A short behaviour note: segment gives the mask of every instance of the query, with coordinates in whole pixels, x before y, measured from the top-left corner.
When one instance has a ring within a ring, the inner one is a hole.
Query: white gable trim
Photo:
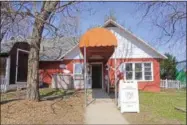
[[[68,51],[66,55],[65,54],[63,58],[64,60],[69,59],[76,59],[80,60],[83,59],[83,56],[79,47],[79,45],[76,45],[76,46],[72,48],[72,49]]]
[[[79,45],[79,43],[73,47],[68,51],[64,54],[60,56],[57,60],[63,60],[61,59],[73,50]]]
[[[109,20],[105,22],[105,24],[101,27],[105,27],[110,23],[111,23],[117,27],[121,29],[131,36],[137,40],[141,42],[151,49],[159,55],[164,59],[167,59],[167,57],[159,52],[154,48],[149,45],[148,43],[136,36],[132,33],[130,32],[122,26],[117,23],[114,21],[110,19]]]

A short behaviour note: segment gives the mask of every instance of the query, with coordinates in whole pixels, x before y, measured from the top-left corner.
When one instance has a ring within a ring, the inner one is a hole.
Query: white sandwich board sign
[[[126,112],[138,112],[140,111],[139,106],[139,101],[138,86],[136,81],[128,81],[120,80],[119,85],[119,90],[118,103],[118,107],[122,108],[121,109],[121,113]]]

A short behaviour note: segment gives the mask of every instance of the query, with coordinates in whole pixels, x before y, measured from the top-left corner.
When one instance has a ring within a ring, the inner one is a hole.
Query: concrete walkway
[[[113,101],[103,90],[99,89],[95,90],[95,88],[92,92],[93,100],[95,97],[95,99],[92,103],[87,106],[85,116],[85,124],[128,124],[127,120],[125,119],[117,108],[117,107]],[[91,101],[90,99],[89,101]]]

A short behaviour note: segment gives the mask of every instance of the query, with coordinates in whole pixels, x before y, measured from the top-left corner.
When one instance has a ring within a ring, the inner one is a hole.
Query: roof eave
[[[167,59],[167,57],[156,50],[143,40],[142,39],[138,37],[134,34],[130,32],[122,26],[116,22],[110,19],[107,21],[106,21],[102,27],[106,27],[109,23],[111,23],[117,27],[120,28],[126,32],[130,35],[132,36],[139,41],[143,43],[148,47],[150,48],[155,52],[161,57],[163,57],[160,59]]]

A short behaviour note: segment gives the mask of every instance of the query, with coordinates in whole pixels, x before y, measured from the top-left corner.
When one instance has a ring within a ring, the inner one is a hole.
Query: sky
[[[60,13],[55,15],[54,21],[53,21],[56,27],[59,27],[60,31],[59,31],[62,35],[67,36],[69,31],[73,31],[71,32],[74,33],[74,30],[66,24],[70,23],[70,25],[75,23],[79,26],[78,31],[79,29],[78,34],[81,35],[85,33],[90,27],[103,25],[105,20],[106,16],[110,14],[111,10],[113,12],[117,20],[117,22],[125,28],[129,30],[138,37],[142,39],[163,54],[167,52],[173,55],[177,58],[177,62],[178,61],[186,60],[186,41],[185,39],[183,43],[175,42],[173,38],[170,43],[165,43],[165,41],[159,40],[158,39],[159,36],[161,32],[161,30],[156,27],[153,26],[149,19],[142,21],[144,22],[139,22],[141,21],[143,9],[138,9],[138,2],[81,2],[78,4],[80,11],[81,12],[76,12],[74,13],[77,19],[73,21],[69,18],[65,19],[63,17]],[[32,28],[28,23],[29,27],[29,31],[25,33],[29,36],[29,32],[32,33]],[[47,34],[51,35],[52,32],[48,32],[46,29],[43,34],[44,37]],[[41,6],[41,2],[40,2],[36,5],[38,5],[38,10],[40,10]],[[27,29],[21,28],[21,29],[23,30],[18,30],[23,32],[24,35],[26,30]],[[26,20],[26,21],[22,23],[26,25],[28,24],[25,24],[30,22]],[[32,6],[26,5],[30,8]]]
[[[158,36],[160,32],[160,30],[152,25],[148,20],[146,22],[146,20],[140,23],[141,17],[140,13],[136,11],[138,6],[136,2],[92,2],[86,5],[90,8],[94,9],[90,12],[91,11],[85,11],[80,13],[80,26],[81,34],[85,33],[91,26],[99,25],[103,25],[105,17],[112,11],[114,12],[118,23],[123,26],[127,29],[130,29],[134,34],[148,43],[153,47],[163,54],[166,52],[168,52],[172,54],[176,57],[178,61],[187,59],[186,58],[186,41],[184,41],[184,44],[179,44],[171,45],[167,43],[162,45],[160,43],[163,41],[157,41]]]

